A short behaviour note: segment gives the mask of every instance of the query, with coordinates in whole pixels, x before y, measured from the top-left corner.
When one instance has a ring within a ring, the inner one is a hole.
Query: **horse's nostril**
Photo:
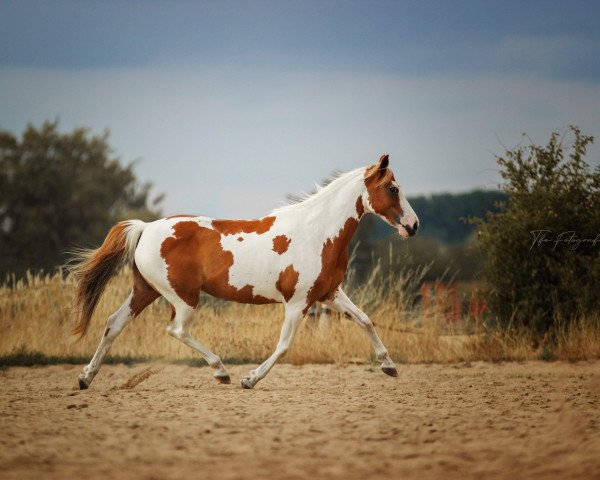
[[[415,235],[416,231],[409,225],[402,225],[408,234],[410,236],[411,236]]]
[[[419,226],[418,222],[415,222],[413,226],[414,233],[415,232],[418,230]]]

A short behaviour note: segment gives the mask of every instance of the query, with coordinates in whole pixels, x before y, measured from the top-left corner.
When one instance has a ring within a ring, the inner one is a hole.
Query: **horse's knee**
[[[169,325],[166,329],[167,333],[177,339],[182,341],[185,340],[188,335],[182,328],[171,325]]]

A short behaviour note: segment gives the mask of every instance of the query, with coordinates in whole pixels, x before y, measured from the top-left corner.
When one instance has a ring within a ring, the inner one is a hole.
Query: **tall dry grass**
[[[530,339],[526,333],[491,329],[470,319],[451,325],[446,324],[442,315],[425,315],[413,303],[413,293],[421,272],[380,280],[377,268],[368,281],[349,291],[349,296],[370,316],[393,359],[399,363],[452,362],[483,360],[524,360],[536,358],[578,360],[600,358],[600,321],[596,318],[578,322],[562,329],[554,342],[532,348]],[[36,352],[49,357],[82,359],[91,357],[104,331],[106,318],[117,309],[127,296],[131,287],[131,273],[126,269],[111,282],[94,315],[87,336],[79,342],[70,334],[74,321],[71,308],[74,290],[72,280],[59,275],[32,275],[0,286],[0,357]],[[222,302],[205,296],[192,324],[191,332],[197,339],[223,358],[225,362],[260,362],[270,355],[276,345],[283,316],[283,307],[279,305],[254,306]],[[363,362],[373,361],[372,348],[367,338],[357,325],[342,317],[332,316],[327,327],[307,317],[284,361],[296,364],[308,363]],[[160,298],[130,324],[113,344],[111,355],[119,357],[192,361],[200,356],[164,331],[170,319],[170,307]]]

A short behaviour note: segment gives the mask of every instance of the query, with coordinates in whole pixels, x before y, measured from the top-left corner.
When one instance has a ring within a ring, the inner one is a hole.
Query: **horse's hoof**
[[[80,390],[83,390],[88,389],[89,385],[85,380],[83,377],[79,377],[78,382]]]
[[[383,374],[384,373],[392,377],[397,377],[398,375],[397,369],[394,367],[382,367]]]
[[[243,380],[242,378],[241,384],[242,388],[247,389],[251,389],[253,388],[253,384],[251,383],[249,379],[245,378]]]
[[[227,376],[214,376],[215,379],[221,384],[229,384],[231,383],[231,379],[229,375],[225,375]]]

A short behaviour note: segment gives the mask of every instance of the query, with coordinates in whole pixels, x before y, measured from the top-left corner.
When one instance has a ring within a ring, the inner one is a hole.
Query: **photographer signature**
[[[594,238],[580,238],[575,231],[565,231],[560,233],[554,237],[551,230],[543,229],[530,231],[530,233],[533,237],[533,240],[530,246],[530,252],[534,248],[543,246],[547,244],[553,244],[552,249],[553,251],[560,245],[566,245],[573,251],[578,249],[581,244],[590,244],[593,246],[600,245],[600,233]]]

